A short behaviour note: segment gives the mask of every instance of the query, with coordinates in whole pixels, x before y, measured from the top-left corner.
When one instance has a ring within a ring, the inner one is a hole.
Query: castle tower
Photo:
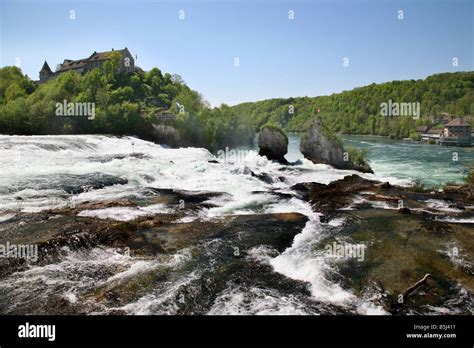
[[[47,62],[45,61],[42,68],[39,73],[41,83],[42,82],[44,82],[48,80],[54,75]]]

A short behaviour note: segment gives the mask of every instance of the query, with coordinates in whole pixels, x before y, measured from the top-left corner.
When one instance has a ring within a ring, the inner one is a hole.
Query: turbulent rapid
[[[305,160],[289,165],[276,164],[249,150],[237,158],[219,159],[204,149],[194,148],[172,149],[131,137],[85,136],[0,136],[0,241],[18,240],[26,243],[53,235],[60,226],[95,223],[106,231],[111,226],[134,226],[138,234],[129,240],[132,251],[116,242],[102,243],[100,239],[77,245],[59,245],[53,254],[42,249],[47,256],[40,262],[28,262],[15,272],[8,272],[0,277],[0,312],[10,314],[84,313],[89,314],[339,314],[343,313],[386,314],[385,310],[366,292],[355,293],[336,267],[340,262],[328,257],[321,245],[326,238],[336,235],[345,223],[343,218],[320,223],[320,213],[291,189],[294,185],[306,182],[327,184],[354,173],[311,163]],[[73,216],[60,213],[79,206],[86,207]],[[123,203],[106,206],[93,205],[103,201]],[[364,178],[375,179],[373,174],[360,174]],[[376,178],[396,183],[396,178]],[[188,227],[197,228],[188,234]]]

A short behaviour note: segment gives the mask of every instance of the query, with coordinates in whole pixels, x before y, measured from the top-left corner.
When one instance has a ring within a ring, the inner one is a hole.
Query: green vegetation
[[[426,188],[421,179],[417,179],[413,181],[412,186],[407,189],[412,192],[419,193],[425,192]]]
[[[285,132],[279,127],[271,124],[268,124],[263,126],[259,129],[261,130],[265,128],[267,128],[270,130],[280,133],[284,138],[287,146],[288,146],[289,140],[288,142],[288,138]]]
[[[474,166],[470,166],[469,172],[467,174],[464,178],[463,182],[459,182],[449,181],[442,183],[444,184],[437,185],[432,189],[439,190],[449,190],[457,187],[466,188],[469,190],[473,190],[474,188]]]
[[[328,127],[336,133],[390,136],[392,138],[419,138],[412,133],[416,126],[433,124],[436,118],[442,118],[444,113],[459,116],[474,116],[474,72],[458,72],[433,75],[423,80],[416,80],[396,81],[379,84],[373,84],[329,96],[280,99],[272,99],[251,103],[245,103],[237,105],[232,108],[236,113],[250,117],[255,123],[257,128],[266,123],[276,124],[288,131],[305,131],[316,116],[320,116]],[[380,103],[386,103],[390,100],[400,103],[420,103],[421,117],[417,120],[409,116],[389,117],[380,115]]]
[[[40,134],[89,134],[94,133],[124,135],[134,135],[148,140],[161,141],[157,136],[153,126],[160,123],[175,127],[180,136],[180,145],[205,147],[212,151],[229,146],[235,146],[253,141],[255,129],[250,119],[238,115],[227,105],[211,109],[199,93],[190,89],[178,75],[163,74],[156,67],[148,72],[139,71],[132,73],[117,73],[117,63],[113,56],[104,65],[103,70],[95,69],[83,75],[73,72],[64,73],[54,79],[39,85],[35,84],[16,67],[5,67],[0,70],[0,133],[25,135]],[[95,103],[95,117],[92,121],[85,117],[56,117],[56,104],[64,101],[77,103]],[[161,121],[156,117],[163,111],[170,111],[177,115],[175,120]]]
[[[417,132],[412,130],[409,135],[410,139],[414,140],[415,141],[420,141],[422,137],[421,138],[421,134],[417,133]]]
[[[322,135],[323,135],[329,139],[330,139],[335,143],[341,145],[342,145],[342,141],[340,137],[333,131],[329,128],[323,123],[321,123],[319,129]]]
[[[346,150],[351,161],[353,163],[358,166],[366,168],[370,168],[369,163],[368,165],[367,154],[368,154],[367,149],[352,147],[354,146],[348,146]]]
[[[158,142],[163,141],[155,131],[154,125],[161,124],[174,127],[179,135],[179,145],[204,147],[214,152],[227,146],[232,147],[252,142],[256,131],[268,124],[289,131],[306,131],[315,117],[320,116],[329,133],[370,134],[418,140],[420,136],[413,131],[417,125],[432,125],[434,119],[446,113],[469,117],[474,114],[474,72],[445,73],[431,76],[423,80],[396,81],[380,84],[375,84],[328,96],[264,100],[259,102],[241,104],[231,107],[224,104],[217,108],[211,108],[199,93],[190,89],[179,75],[163,74],[157,67],[148,72],[116,73],[117,59],[112,55],[102,70],[96,69],[82,75],[72,71],[37,86],[16,67],[5,67],[0,69],[0,134],[88,134],[93,133],[131,135]],[[385,117],[380,115],[380,104],[390,100],[397,102],[421,102],[421,117],[417,120],[407,116],[399,117]],[[95,120],[89,120],[85,117],[58,117],[55,113],[55,104],[64,102],[95,103]],[[160,121],[157,116],[164,111],[176,114],[176,120]]]
[[[468,186],[473,187],[474,187],[474,171],[470,171],[472,172],[469,172],[465,179],[465,182]]]

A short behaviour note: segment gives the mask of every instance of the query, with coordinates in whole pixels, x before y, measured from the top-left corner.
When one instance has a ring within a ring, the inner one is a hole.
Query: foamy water
[[[289,167],[271,162],[251,151],[239,161],[232,163],[210,163],[215,157],[205,149],[192,148],[170,149],[132,137],[121,138],[96,135],[72,136],[0,136],[0,222],[9,220],[18,212],[33,212],[80,203],[122,198],[147,199],[147,188],[160,188],[227,193],[210,200],[215,206],[182,218],[183,222],[235,214],[253,214],[295,212],[308,216],[307,224],[288,249],[276,255],[274,250],[260,249],[258,261],[271,266],[274,271],[289,278],[306,282],[314,299],[339,306],[358,313],[385,313],[382,309],[365,300],[358,298],[348,290],[328,280],[327,275],[334,266],[316,246],[325,233],[324,224],[319,224],[319,215],[312,210],[309,204],[295,197],[283,198],[272,194],[272,190],[291,194],[290,186],[302,182],[317,182],[327,184],[354,172],[337,170],[325,165],[315,165],[304,159],[301,164]],[[103,286],[158,267],[179,267],[170,261],[131,258],[108,248],[98,248],[85,255],[70,251],[66,253],[62,263],[33,267],[29,271],[13,275],[0,282],[0,289],[10,289],[15,293],[26,287],[33,291],[35,286],[46,294],[60,288],[68,302],[77,301],[77,290],[99,284]],[[209,314],[301,314],[305,312],[300,301],[287,295],[280,295],[272,289],[253,288],[244,290],[230,285],[215,301]],[[182,286],[200,277],[200,270],[184,271],[169,284],[144,295],[119,308],[131,314],[175,313],[176,309],[164,299],[170,300]],[[129,221],[141,216],[172,212],[175,207],[162,204],[148,206],[112,208],[82,211],[80,215],[122,221]],[[115,270],[109,277],[91,277],[96,268],[108,266]],[[394,178],[381,178],[371,174],[362,174],[365,178],[387,180],[394,184],[403,183]],[[270,184],[250,175],[266,173],[272,179]],[[68,274],[79,274],[77,280],[72,281]],[[116,307],[95,311],[102,314]],[[338,227],[344,221],[335,221],[332,227]],[[183,256],[175,255],[181,261]]]

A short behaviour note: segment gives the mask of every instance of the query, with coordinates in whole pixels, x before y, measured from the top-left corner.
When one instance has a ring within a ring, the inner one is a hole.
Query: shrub
[[[409,189],[409,191],[416,192],[424,192],[425,190],[425,186],[420,179],[416,179],[412,184],[412,185]]]
[[[420,141],[421,139],[421,135],[418,133],[414,131],[413,130],[410,134],[409,138],[415,141]]]
[[[265,128],[267,128],[270,130],[280,133],[284,138],[287,146],[288,146],[289,140],[288,142],[288,138],[285,132],[279,127],[275,125],[271,124],[266,124],[260,128],[260,132],[261,131]]]
[[[469,186],[474,187],[474,170],[473,170],[468,173],[468,174],[465,178],[465,183]]]
[[[354,146],[350,146],[347,148],[347,152],[349,156],[349,159],[355,164],[362,167],[367,167],[369,166],[368,162],[367,157],[368,152],[367,149],[352,147]]]

